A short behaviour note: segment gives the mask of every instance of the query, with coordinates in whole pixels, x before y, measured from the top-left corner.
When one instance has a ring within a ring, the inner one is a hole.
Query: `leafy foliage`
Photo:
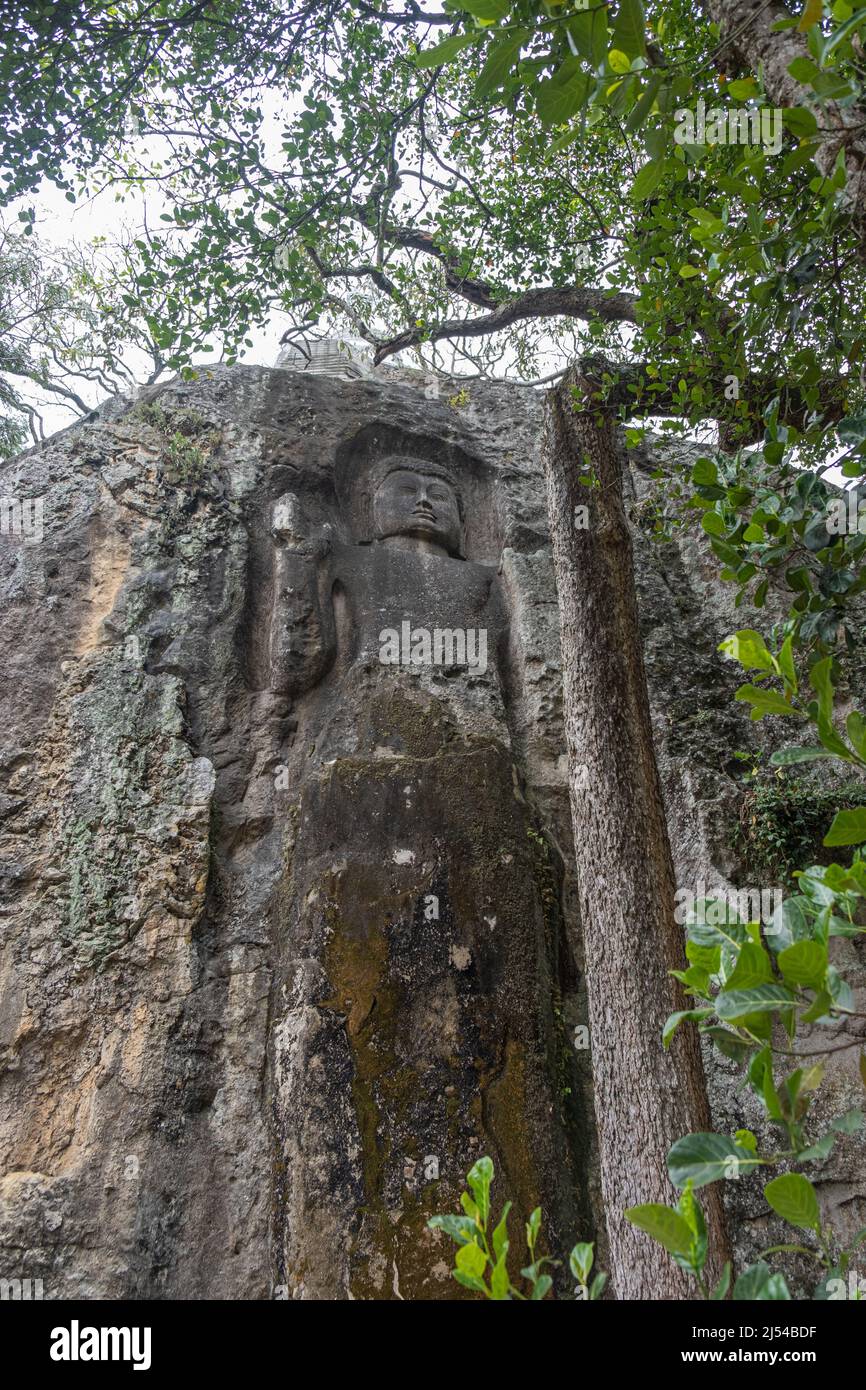
[[[71,248],[59,254],[42,244],[37,237],[0,225],[0,457],[15,454],[28,440],[37,441],[42,437],[42,411],[46,402],[62,406],[73,417],[86,415],[102,396],[134,388],[137,379],[157,380],[165,366],[130,295],[124,302],[123,247],[110,254],[102,242],[88,248]]]
[[[494,1174],[493,1160],[485,1156],[475,1163],[467,1176],[469,1191],[461,1195],[462,1215],[436,1215],[428,1221],[429,1229],[444,1231],[457,1245],[453,1278],[463,1286],[493,1301],[541,1301],[551,1292],[553,1280],[548,1270],[557,1266],[558,1262],[537,1252],[542,1216],[540,1207],[533,1211],[524,1229],[529,1263],[519,1270],[525,1292],[513,1284],[508,1269],[508,1258],[511,1245],[508,1230],[508,1220],[512,1203],[506,1202],[496,1226],[491,1228],[491,1190]],[[569,1269],[577,1282],[577,1296],[591,1300],[601,1298],[607,1275],[599,1273],[590,1281],[594,1257],[593,1244],[576,1244],[570,1254]]]
[[[276,0],[125,0],[122,4],[21,5],[0,72],[0,86],[14,115],[4,136],[8,198],[27,192],[43,174],[63,184],[73,198],[111,181],[120,189],[158,189],[168,204],[161,227],[139,237],[137,291],[159,347],[177,368],[217,337],[230,358],[248,343],[249,329],[280,308],[296,333],[334,325],[371,340],[380,354],[418,347],[435,366],[532,375],[558,343],[561,355],[611,353],[616,383],[625,364],[640,364],[640,387],[629,377],[616,399],[624,413],[669,415],[677,427],[716,417],[745,439],[762,432],[774,405],[789,447],[831,452],[847,397],[857,419],[863,341],[856,311],[864,290],[858,227],[848,207],[845,160],[822,172],[823,106],[860,109],[859,11],[842,1],[803,32],[803,105],[786,109],[779,155],[762,143],[678,142],[678,113],[698,103],[761,118],[771,106],[760,72],[730,77],[722,71],[719,30],[691,0],[626,0],[579,10],[560,3],[450,4],[434,15],[396,0],[284,5]],[[741,384],[736,399],[724,395],[731,375]],[[450,365],[436,345],[452,342]]]
[[[854,809],[863,798],[864,789],[859,783],[849,782],[837,788],[827,788],[815,782],[777,774],[770,780],[756,783],[743,796],[739,822],[733,837],[733,844],[749,865],[751,877],[757,882],[787,884],[802,865],[820,856],[819,850],[828,825],[838,809]]]

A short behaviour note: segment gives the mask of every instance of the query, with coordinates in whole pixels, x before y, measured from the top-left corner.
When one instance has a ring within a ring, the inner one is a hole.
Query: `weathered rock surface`
[[[0,1274],[43,1279],[46,1298],[432,1298],[453,1296],[449,1242],[425,1230],[429,1214],[454,1209],[467,1167],[484,1152],[497,1163],[496,1198],[514,1200],[513,1231],[539,1201],[554,1254],[596,1234],[602,1242],[593,1142],[590,1054],[574,1049],[571,1034],[583,1020],[580,936],[572,884],[556,607],[539,456],[541,399],[531,390],[473,384],[469,400],[427,397],[421,382],[398,372],[352,381],[236,366],[122,401],[2,468],[3,496],[44,498],[44,540],[0,537],[2,756],[0,760]],[[734,751],[757,746],[755,730],[731,699],[736,677],[716,654],[717,641],[741,623],[694,537],[660,549],[639,528],[650,457],[634,462],[629,482],[655,730],[680,883],[750,883],[749,864],[730,847],[744,791]],[[461,557],[378,550],[365,532],[363,473],[390,456],[425,461],[458,479],[466,525]],[[377,633],[402,624],[486,629],[490,638],[488,668],[382,666],[375,651]],[[826,1166],[825,1198],[852,1230],[866,1223],[866,1173],[853,1135]],[[759,1185],[728,1184],[744,1255],[773,1242]],[[719,1129],[743,1122],[736,1077],[714,1061],[711,1082]],[[834,1112],[857,1099],[856,1054],[845,1053],[832,1081]]]

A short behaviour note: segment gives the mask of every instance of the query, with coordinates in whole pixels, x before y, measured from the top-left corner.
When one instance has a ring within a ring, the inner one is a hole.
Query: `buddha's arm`
[[[332,584],[329,527],[312,530],[296,495],[289,493],[280,498],[274,506],[272,529],[275,544],[274,565],[274,597],[270,633],[270,685],[275,691],[296,695],[314,687],[326,672],[335,654],[335,629],[331,590]]]

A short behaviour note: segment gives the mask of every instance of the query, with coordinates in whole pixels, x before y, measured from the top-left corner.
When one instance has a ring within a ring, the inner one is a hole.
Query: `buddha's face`
[[[444,479],[407,466],[390,472],[376,491],[373,506],[374,531],[378,539],[398,536],[419,539],[454,556],[460,552],[461,525],[457,496],[452,486]]]

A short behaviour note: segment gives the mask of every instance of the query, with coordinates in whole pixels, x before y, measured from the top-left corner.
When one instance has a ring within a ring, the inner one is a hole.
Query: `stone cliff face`
[[[43,539],[0,537],[2,652],[0,1004],[0,1274],[42,1279],[47,1298],[431,1298],[452,1296],[449,1243],[425,1230],[429,1214],[454,1209],[467,1167],[484,1152],[497,1163],[496,1197],[515,1201],[514,1226],[540,1201],[553,1253],[596,1235],[603,1242],[593,1138],[590,1053],[573,1045],[584,1016],[561,710],[557,613],[539,456],[541,398],[530,390],[485,384],[448,400],[405,372],[345,380],[240,366],[150,390],[134,405],[121,402],[3,467],[3,496],[44,499]],[[735,682],[714,647],[739,622],[694,539],[660,550],[640,530],[648,455],[628,472],[655,728],[679,881],[748,882],[748,864],[730,846],[743,794],[732,750],[754,746],[754,733],[730,697]],[[453,509],[453,540],[390,544],[380,489],[398,467],[429,493],[416,516]],[[485,633],[485,660],[382,661],[379,635],[409,631]],[[827,1175],[827,1196],[853,1228],[864,1224],[864,1174],[846,1140]],[[760,1190],[742,1181],[729,1196],[745,1254],[772,1242]],[[720,1128],[740,1121],[736,1081],[721,1062],[711,1079]],[[857,1083],[841,1064],[836,1097]]]

